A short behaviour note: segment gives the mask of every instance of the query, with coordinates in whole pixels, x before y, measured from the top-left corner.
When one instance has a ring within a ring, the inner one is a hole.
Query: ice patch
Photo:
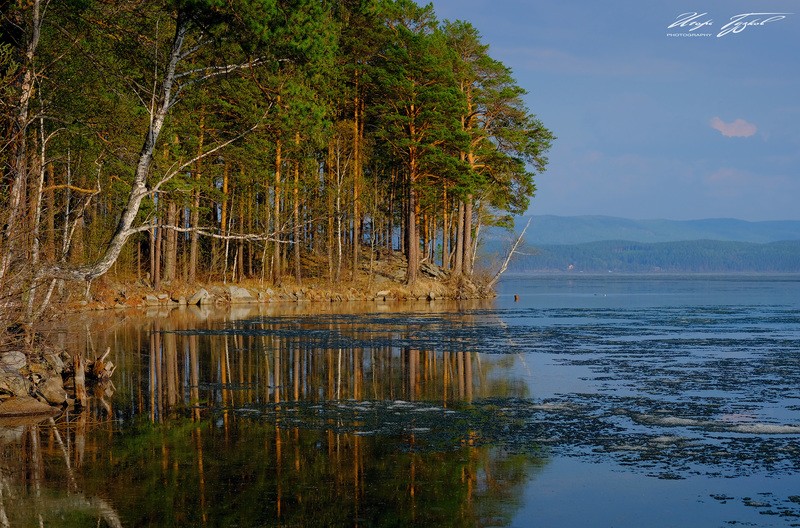
[[[735,432],[755,434],[800,434],[800,426],[792,425],[782,425],[759,423],[754,423],[752,424],[744,424],[731,427],[730,430]]]
[[[677,443],[686,439],[679,436],[660,436],[651,439],[651,442],[660,444]]]
[[[721,421],[732,423],[752,422],[755,420],[755,416],[750,414],[738,413],[733,413],[729,414],[725,414],[720,417]]]
[[[656,416],[648,414],[640,414],[638,415],[633,415],[632,418],[641,423],[654,425],[671,426],[704,426],[713,425],[714,422],[707,421],[689,418],[684,418],[673,416]]]
[[[553,412],[558,411],[569,411],[574,410],[576,406],[573,404],[562,402],[560,403],[544,403],[531,406],[532,409],[537,410]]]

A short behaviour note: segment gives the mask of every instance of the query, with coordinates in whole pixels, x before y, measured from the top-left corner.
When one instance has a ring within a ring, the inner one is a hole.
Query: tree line
[[[235,281],[253,278],[277,284],[291,276],[297,284],[310,277],[336,282],[355,280],[361,260],[401,251],[408,261],[406,283],[415,284],[422,261],[436,262],[455,276],[472,274],[481,226],[506,223],[526,209],[535,190],[534,175],[544,170],[553,135],[526,106],[510,69],[491,56],[478,31],[467,21],[438,21],[432,8],[406,0],[21,0],[4,2],[0,38],[0,159],[3,169],[0,197],[0,288],[5,298],[23,298],[29,315],[48,302],[62,280],[90,282],[112,269],[120,277],[148,279],[155,288],[168,281]]]

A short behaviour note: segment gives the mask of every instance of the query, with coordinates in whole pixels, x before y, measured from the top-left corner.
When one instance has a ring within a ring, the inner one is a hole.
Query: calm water
[[[111,346],[110,358],[117,366],[112,385],[97,390],[88,411],[38,424],[11,422],[0,424],[0,526],[644,526],[800,526],[800,277],[505,277],[494,302],[454,303],[254,306],[218,313],[189,310],[152,313],[146,318],[110,313],[73,320],[52,339],[94,358]]]

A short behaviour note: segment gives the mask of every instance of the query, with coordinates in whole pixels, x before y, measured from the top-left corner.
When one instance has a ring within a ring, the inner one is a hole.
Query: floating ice
[[[761,423],[754,423],[752,424],[743,424],[730,427],[730,430],[735,432],[755,434],[800,434],[800,426],[794,425],[781,425]]]

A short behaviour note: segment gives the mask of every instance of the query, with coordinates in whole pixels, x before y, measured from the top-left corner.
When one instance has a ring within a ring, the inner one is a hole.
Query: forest
[[[431,5],[421,6],[410,0],[13,0],[3,2],[0,30],[0,226],[0,301],[4,310],[34,318],[59,295],[65,283],[87,284],[109,273],[120,281],[143,281],[154,289],[174,281],[194,282],[255,280],[279,286],[282,281],[324,280],[332,284],[354,281],[364,259],[397,254],[407,259],[406,284],[417,282],[421,263],[435,263],[455,277],[472,275],[481,227],[508,224],[526,210],[535,191],[534,177],[545,169],[553,135],[524,104],[525,89],[517,84],[509,68],[492,58],[477,29],[466,21],[438,21]]]

